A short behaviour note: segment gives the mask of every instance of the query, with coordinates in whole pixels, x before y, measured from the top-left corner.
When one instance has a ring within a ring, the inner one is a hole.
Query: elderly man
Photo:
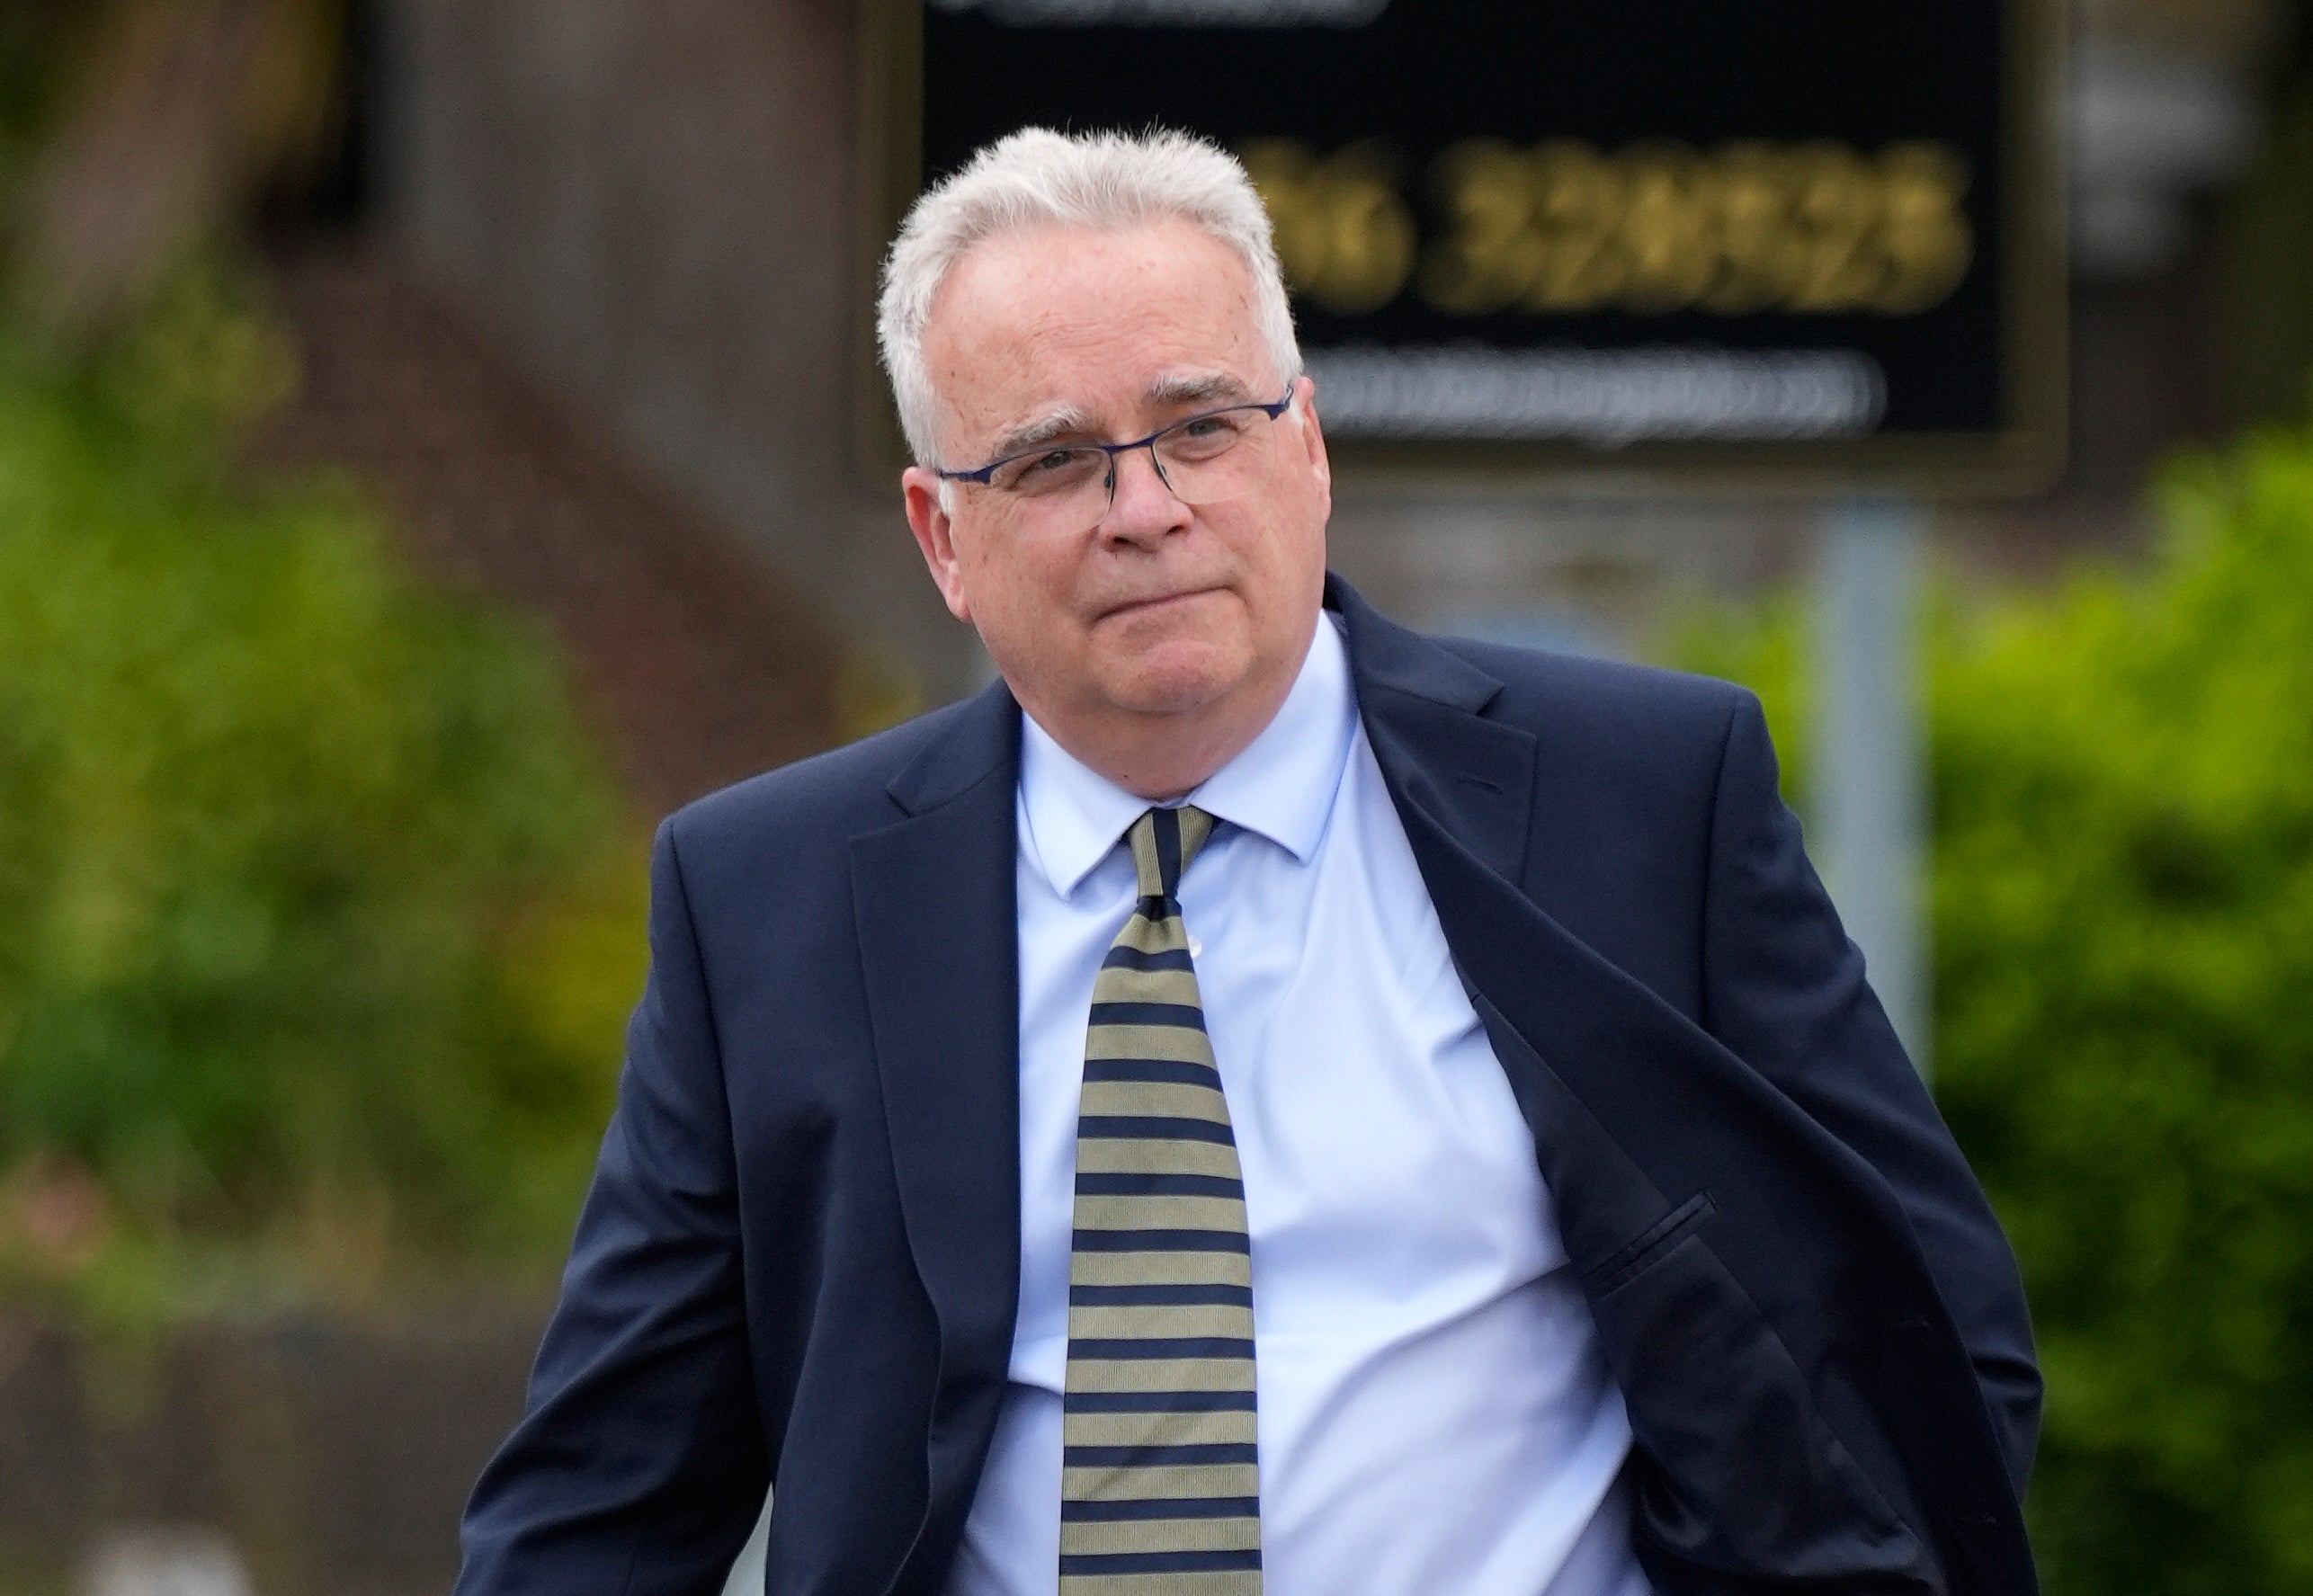
[[[1259,201],[1232,159],[1192,139],[1025,134],[999,142],[918,201],[889,256],[881,345],[916,463],[903,477],[907,518],[948,607],[977,628],[1003,679],[969,701],[698,802],[661,828],[655,858],[651,972],[609,1135],[523,1421],[477,1487],[462,1592],[712,1592],[774,1482],[766,1585],[778,1594],[976,1596],[1715,1596],[1777,1591],[2015,1596],[2034,1587],[2017,1505],[2037,1422],[2038,1383],[2014,1267],[1989,1210],[1900,1049],[1801,851],[1755,700],[1726,684],[1412,635],[1325,573],[1328,460]]]

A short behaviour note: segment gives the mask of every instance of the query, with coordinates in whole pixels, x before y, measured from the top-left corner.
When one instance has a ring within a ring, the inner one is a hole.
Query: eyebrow
[[[1076,406],[1058,407],[1000,436],[994,446],[994,458],[1006,458],[1064,438],[1087,436],[1094,426],[1087,413]]]
[[[1146,389],[1147,403],[1157,406],[1227,404],[1250,400],[1252,391],[1238,379],[1224,372],[1188,372],[1161,376]],[[1089,438],[1096,429],[1088,413],[1079,406],[1065,405],[1001,435],[994,444],[992,459],[1006,459],[1064,439]]]
[[[1251,398],[1251,391],[1239,379],[1223,372],[1174,373],[1160,378],[1147,390],[1149,403],[1160,406],[1233,402]]]

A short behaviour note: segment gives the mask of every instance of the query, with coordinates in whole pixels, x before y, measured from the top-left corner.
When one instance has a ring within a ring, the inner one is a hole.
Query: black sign
[[[2059,431],[2061,275],[2049,144],[2050,19],[2029,0],[940,0],[919,10],[904,3],[886,22],[889,192],[882,239],[918,186],[1015,128],[1188,128],[1237,152],[1268,201],[1327,436],[1342,466],[1443,471],[1664,471],[1845,486],[2002,487],[2043,475]]]

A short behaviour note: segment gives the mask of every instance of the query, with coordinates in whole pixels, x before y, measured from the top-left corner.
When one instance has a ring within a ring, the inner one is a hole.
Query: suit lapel
[[[1659,1110],[1666,1094],[1697,1104],[1721,1099],[1720,1126],[1757,1119],[1771,1095],[1714,1040],[1528,899],[1519,884],[1529,831],[1538,738],[1484,715],[1501,684],[1434,643],[1385,620],[1338,584],[1329,595],[1348,617],[1353,666],[1368,734],[1450,947],[1534,1134],[1571,1259],[1581,1271],[1606,1267],[1619,1250],[1719,1172],[1706,1146],[1680,1134]]]
[[[1665,1197],[1603,1126],[1587,1101],[1589,1048],[1570,1059],[1559,1048],[1572,1020],[1650,1005],[1589,949],[1525,901],[1518,888],[1534,822],[1532,807],[1539,741],[1531,732],[1484,716],[1503,685],[1476,666],[1379,615],[1337,579],[1329,583],[1326,602],[1344,613],[1362,718],[1445,935],[1533,1135],[1569,1255],[1579,1271],[1602,1265],[1668,1208]]]
[[[890,796],[907,818],[852,841],[852,869],[859,940],[897,1183],[912,1254],[941,1326],[942,1407],[1000,1389],[1008,1365],[1019,1275],[1018,1004],[1014,875],[1018,710],[999,683],[961,708],[951,729],[890,784]]]
[[[1328,598],[1344,611],[1367,732],[1455,961],[1531,1129],[1570,1262],[1580,1276],[1648,1467],[1672,1481],[1672,1490],[1639,1492],[1638,1537],[1683,1565],[1793,1579],[1801,1570],[1844,1588],[1923,1592],[1927,1555],[1818,1415],[1810,1381],[1782,1337],[1784,1325],[1832,1321],[1837,1271],[1804,1276],[1784,1227],[1793,1214],[1809,1215],[1810,1246],[1847,1262],[1905,1252],[1913,1279],[1925,1273],[1906,1222],[1882,1181],[1719,1042],[1532,903],[1519,887],[1536,740],[1483,717],[1500,687],[1458,656],[1380,618],[1336,584]],[[1821,1334],[1800,1336],[1812,1369]],[[1824,1238],[1836,1229],[1845,1252],[1833,1254]]]
[[[1773,1115],[1772,1093],[1708,1035],[1533,904],[1519,886],[1528,833],[1538,824],[1531,810],[1537,738],[1483,715],[1501,684],[1436,644],[1384,620],[1336,582],[1327,594],[1348,618],[1353,669],[1368,734],[1449,944],[1533,1130],[1576,1267],[1597,1265],[1717,1171],[1709,1154],[1711,1136],[1682,1136],[1680,1127],[1734,1126]],[[1659,1110],[1666,1094],[1697,1107],[1717,1101],[1718,1112],[1666,1119]]]
[[[1386,778],[1401,807],[1418,787],[1420,805],[1485,865],[1514,881],[1522,875],[1529,833],[1538,739],[1521,728],[1485,718],[1481,712],[1501,691],[1501,682],[1427,640],[1385,620],[1338,578],[1327,577],[1326,602],[1344,614],[1361,716]]]

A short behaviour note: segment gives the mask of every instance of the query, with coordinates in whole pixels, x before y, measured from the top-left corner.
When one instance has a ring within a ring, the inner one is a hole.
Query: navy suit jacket
[[[1988,1207],[1893,1034],[1801,849],[1755,700],[1712,680],[1419,636],[1391,624],[1334,580],[1362,718],[1452,951],[1532,1132],[1565,1237],[1631,1418],[1636,1547],[1660,1596],[1793,1591],[2025,1596],[2036,1583],[2017,1505],[2036,1431],[2040,1389],[2015,1266]],[[951,1564],[1006,1385],[1019,1267],[1014,810],[1021,716],[1000,683],[964,703],[700,800],[662,827],[654,854],[650,981],[632,1023],[619,1101],[521,1422],[478,1484],[466,1521],[463,1593],[715,1592],[775,1481],[766,1585],[772,1596],[933,1596]]]

